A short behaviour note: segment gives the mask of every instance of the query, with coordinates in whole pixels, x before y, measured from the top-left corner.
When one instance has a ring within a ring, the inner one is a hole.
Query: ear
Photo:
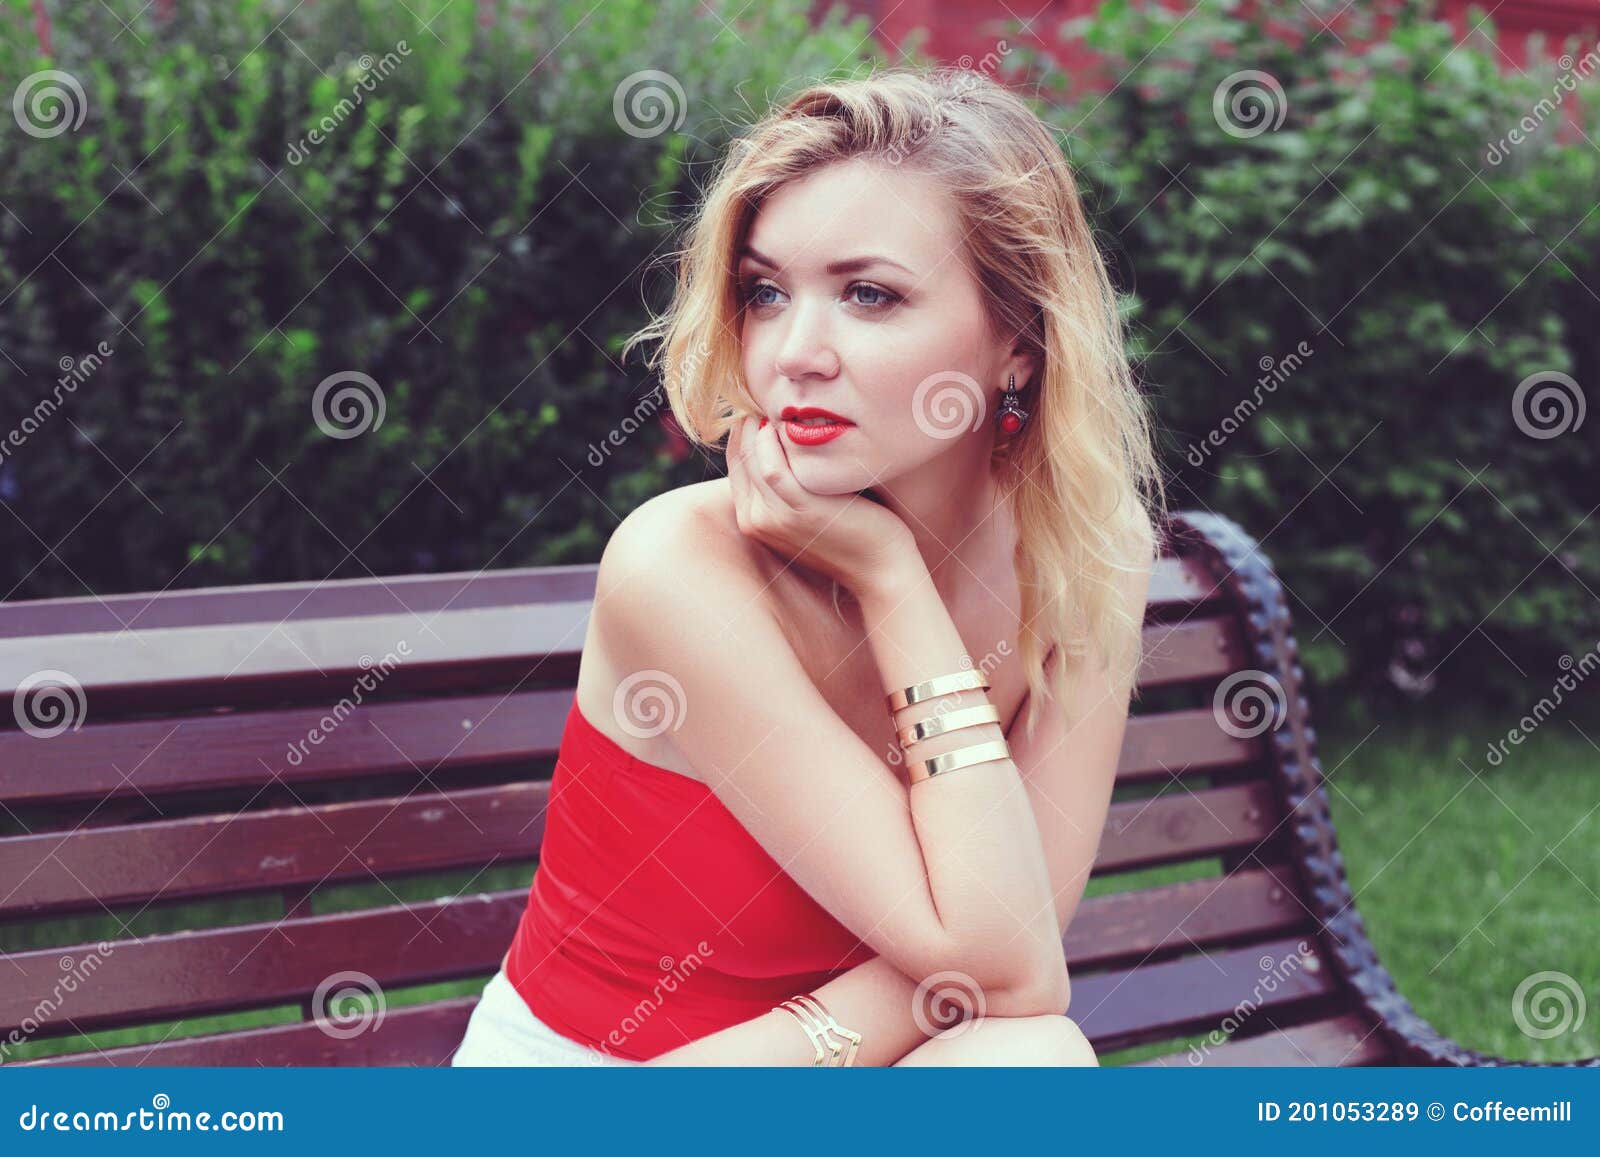
[[[1013,353],[1006,366],[1006,374],[1015,376],[1019,393],[1023,392],[1036,383],[1039,367],[1039,357],[1034,353],[1019,347]]]

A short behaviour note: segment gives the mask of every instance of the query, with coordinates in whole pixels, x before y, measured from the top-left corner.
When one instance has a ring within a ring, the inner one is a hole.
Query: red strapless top
[[[734,1024],[760,1016],[788,997],[809,990],[876,955],[790,878],[704,783],[635,758],[583,717],[575,697],[568,714],[552,782],[540,859],[504,968],[508,978],[538,1018],[563,1035],[615,1056],[642,1061]]]

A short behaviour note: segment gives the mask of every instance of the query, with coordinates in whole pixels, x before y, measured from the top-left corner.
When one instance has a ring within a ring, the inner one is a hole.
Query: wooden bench
[[[575,680],[596,571],[591,565],[34,601],[0,606],[0,684],[12,706],[0,737],[0,945],[34,944],[0,959],[0,1042],[80,1041],[80,1034],[272,1007],[293,1021],[17,1061],[28,1064],[412,1065],[448,1063],[476,997],[403,1000],[407,987],[492,975],[524,906],[526,885],[471,891],[486,870],[532,869],[543,829],[549,774]],[[1236,524],[1210,513],[1175,514],[1176,552],[1157,567],[1145,630],[1144,697],[1130,721],[1095,876],[1188,863],[1194,878],[1089,896],[1065,939],[1074,985],[1073,1013],[1100,1052],[1169,1041],[1150,1063],[1279,1065],[1510,1064],[1454,1044],[1415,1014],[1376,957],[1354,905],[1328,811],[1285,598],[1268,562]],[[272,919],[139,935],[135,914],[183,911],[200,897],[272,904]],[[83,689],[67,726],[28,680],[43,671],[67,672]],[[470,869],[466,884],[430,899],[401,902],[393,889],[445,869]],[[66,943],[58,930],[69,916],[100,916],[117,931],[103,942]],[[328,887],[369,882],[372,907],[317,911]],[[1214,703],[1264,689],[1269,714],[1253,722]],[[350,1019],[351,1000],[367,982],[382,988],[382,1011]]]

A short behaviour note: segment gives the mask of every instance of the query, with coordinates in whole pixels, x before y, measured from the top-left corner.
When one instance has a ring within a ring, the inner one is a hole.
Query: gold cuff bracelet
[[[841,1027],[813,995],[804,993],[783,1002],[778,1006],[791,1014],[799,1023],[816,1050],[812,1067],[852,1067],[862,1038],[860,1034]]]
[[[910,777],[912,784],[946,772],[982,763],[1011,757],[1008,745],[1003,739],[968,746],[924,760],[911,762]]]
[[[928,718],[902,729],[898,732],[901,749],[909,748],[913,743],[942,734],[987,722],[1000,722],[999,708],[992,704],[981,704],[976,706],[951,711]]]
[[[991,685],[987,677],[981,670],[968,669],[915,684],[887,695],[888,710],[893,713],[909,705],[940,695],[963,690],[988,689]]]

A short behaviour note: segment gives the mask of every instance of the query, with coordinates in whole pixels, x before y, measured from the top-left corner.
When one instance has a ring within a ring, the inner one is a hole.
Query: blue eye
[[[860,304],[874,307],[890,305],[899,300],[897,296],[880,287],[865,283],[854,283],[850,289],[877,295],[879,300],[873,301],[861,301]]]

